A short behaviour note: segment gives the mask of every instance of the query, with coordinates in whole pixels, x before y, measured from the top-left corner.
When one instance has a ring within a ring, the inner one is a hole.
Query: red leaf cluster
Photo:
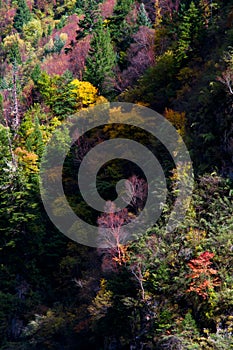
[[[2,5],[0,8],[0,20],[1,36],[5,36],[10,34],[12,32],[13,28],[13,23],[16,10],[15,8],[11,8],[10,6],[6,4],[2,4]]]
[[[192,260],[187,264],[192,271],[191,275],[190,273],[187,277],[193,279],[187,292],[194,292],[199,295],[205,299],[208,297],[208,290],[220,284],[219,278],[214,276],[219,272],[211,267],[212,263],[210,260],[214,257],[214,253],[213,253],[207,251],[200,254],[198,258]]]
[[[101,4],[99,6],[101,14],[103,18],[104,19],[112,16],[113,14],[114,9],[116,2],[116,0],[107,0],[105,1]]]
[[[117,88],[121,91],[127,87],[133,84],[144,72],[147,68],[155,64],[154,47],[154,30],[144,26],[141,26],[138,31],[133,37],[134,41],[130,46],[127,52],[127,59],[130,64],[128,68],[118,75],[118,84]]]
[[[79,21],[79,17],[75,14],[72,15],[70,15],[67,19],[67,24],[61,29],[55,29],[52,34],[52,38],[55,39],[55,38],[60,36],[61,33],[66,33],[68,37],[67,40],[67,44],[73,41],[74,43],[77,35],[76,31],[79,29],[78,23]]]

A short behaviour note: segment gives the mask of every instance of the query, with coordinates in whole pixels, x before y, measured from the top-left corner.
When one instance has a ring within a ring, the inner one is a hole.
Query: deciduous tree
[[[219,272],[211,267],[212,263],[210,260],[214,257],[214,253],[211,253],[207,251],[200,254],[198,258],[192,260],[187,264],[192,271],[193,272],[190,274],[186,276],[191,279],[191,282],[187,292],[193,292],[205,299],[209,297],[209,292],[216,286],[220,284],[219,278],[215,275]]]

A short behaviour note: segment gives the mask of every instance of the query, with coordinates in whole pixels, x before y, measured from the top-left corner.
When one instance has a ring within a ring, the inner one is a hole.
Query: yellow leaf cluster
[[[117,262],[119,265],[123,265],[124,264],[128,261],[129,261],[128,248],[128,246],[120,244],[119,244],[117,248],[118,254],[117,256],[113,257],[113,260]]]
[[[71,91],[75,94],[77,101],[77,108],[84,108],[89,106],[95,104],[98,98],[98,91],[90,82],[84,81],[79,81],[78,79],[74,79],[70,84],[71,84],[72,89]]]
[[[206,231],[202,230],[201,230],[197,228],[190,227],[190,228],[185,237],[188,242],[197,250],[200,250],[201,248],[201,243],[205,240],[206,236]]]
[[[185,112],[178,112],[171,109],[167,109],[166,107],[164,114],[164,117],[173,124],[173,125],[177,130],[180,135],[183,136],[185,132]]]
[[[27,150],[20,147],[17,147],[15,150],[15,155],[17,156],[19,164],[21,164],[25,169],[25,173],[29,173],[31,172],[36,173],[39,171],[37,163],[38,157],[35,153],[31,152],[28,152]]]
[[[62,32],[59,37],[60,37],[60,39],[64,42],[66,42],[68,40],[68,36],[67,33],[64,33]]]
[[[106,281],[105,279],[101,279],[100,284],[100,289],[97,294],[92,303],[93,304],[88,307],[88,309],[91,314],[93,318],[97,320],[105,316],[108,310],[108,308],[112,307],[112,300],[113,294],[111,291],[107,290]]]
[[[4,38],[3,43],[5,49],[8,50],[15,44],[17,43],[19,47],[23,47],[25,43],[24,42],[20,37],[18,33],[10,35],[9,35]]]

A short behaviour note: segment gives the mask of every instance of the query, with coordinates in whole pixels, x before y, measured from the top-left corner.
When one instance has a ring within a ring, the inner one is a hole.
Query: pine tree
[[[98,25],[98,19],[97,21],[100,12],[98,7],[98,3],[97,0],[88,0],[86,1],[78,1],[78,3],[76,3],[76,6],[81,9],[85,15],[84,18],[80,19],[79,24],[79,28],[81,28],[77,30],[77,35],[76,39],[79,40],[83,38],[90,33],[91,33],[95,30],[96,26],[97,23]],[[77,4],[81,2],[83,4]]]
[[[98,88],[101,94],[106,95],[110,93],[113,89],[113,82],[114,74],[113,70],[115,66],[116,62],[116,55],[113,48],[111,41],[110,32],[108,28],[104,26],[102,20],[99,20],[99,22],[91,43],[91,49],[88,57],[86,63],[86,70],[84,75],[84,79],[92,83],[96,87]]]
[[[146,26],[150,28],[152,27],[152,23],[151,22],[146,11],[144,3],[141,3],[138,14],[137,22],[139,26]]]
[[[177,52],[177,60],[182,61],[183,59],[187,59],[189,55],[200,42],[200,35],[203,30],[203,25],[200,10],[192,0],[189,7],[187,11],[185,7],[186,6],[182,6],[181,13],[181,22],[179,28],[179,32],[180,30],[179,36]]]
[[[133,0],[118,0],[114,10],[114,14],[118,16],[122,16],[122,19],[124,19],[127,15],[129,12],[131,7],[134,2]]]
[[[21,32],[24,24],[25,24],[31,20],[31,14],[29,9],[27,5],[25,0],[18,0],[18,6],[15,17],[14,18],[14,28]]]
[[[132,41],[132,34],[137,32],[138,28],[139,27],[132,22],[131,23],[126,19],[129,14],[132,8],[133,0],[118,0],[114,8],[113,15],[109,19],[109,27],[112,39],[117,50],[118,51],[126,52],[129,46]]]

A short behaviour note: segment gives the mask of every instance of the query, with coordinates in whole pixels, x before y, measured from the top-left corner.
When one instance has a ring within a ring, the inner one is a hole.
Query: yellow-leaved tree
[[[175,128],[177,129],[178,133],[182,136],[184,136],[185,132],[185,122],[186,124],[185,112],[181,112],[175,111],[171,109],[166,108],[164,114],[165,118],[172,123]]]
[[[106,101],[108,100],[98,94],[98,89],[95,87],[89,82],[85,81],[81,81],[77,79],[74,79],[70,84],[72,90],[71,91],[75,94],[76,100],[76,108],[78,109],[83,108],[87,108],[88,106],[92,106],[95,104],[108,102]]]

